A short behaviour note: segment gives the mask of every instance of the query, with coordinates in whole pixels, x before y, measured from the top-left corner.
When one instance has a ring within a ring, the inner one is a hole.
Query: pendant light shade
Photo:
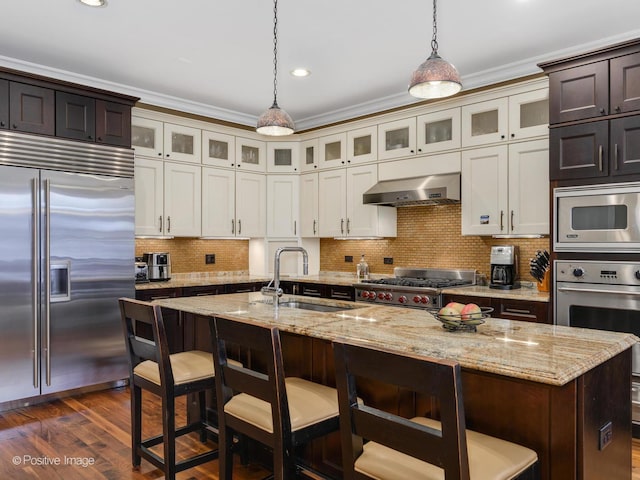
[[[277,56],[278,52],[277,47],[277,0],[274,0],[274,30],[273,28],[274,38],[273,42],[274,44],[274,79],[273,83],[274,97],[272,106],[268,109],[258,118],[256,131],[261,134],[272,136],[281,136],[293,134],[295,129],[294,124],[290,116],[277,105]]]
[[[409,86],[409,93],[414,97],[426,99],[433,99],[447,97],[456,94],[462,89],[462,85],[459,74],[454,66],[440,57],[438,53],[436,11],[436,0],[433,0],[433,35],[431,43],[432,52],[429,58],[418,67],[418,68],[412,75]]]

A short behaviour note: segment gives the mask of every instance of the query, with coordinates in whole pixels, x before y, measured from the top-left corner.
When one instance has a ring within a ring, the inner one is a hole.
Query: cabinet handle
[[[351,298],[350,294],[345,292],[340,292],[332,291],[331,296],[331,298],[341,299],[345,299],[350,300]]]
[[[504,228],[503,223],[504,212],[505,211],[501,210],[500,215],[500,229],[502,232]]]
[[[344,234],[344,219],[341,218],[341,234]]]
[[[238,223],[238,234],[241,235],[241,221],[239,218]]]
[[[163,227],[163,217],[161,216],[159,216],[159,223],[160,227],[159,228],[159,232],[162,233]]]
[[[615,108],[615,112],[618,113],[622,112],[621,111],[621,107],[620,106],[616,106]]]
[[[297,235],[297,222],[298,221],[294,220],[294,236]]]
[[[316,221],[314,218],[313,223],[313,233],[315,236],[316,232]]]
[[[512,316],[526,318],[533,318],[533,319],[537,318],[536,315],[532,314],[530,311],[526,310],[516,309],[507,308],[503,310],[503,313],[508,314]]]
[[[614,147],[614,169],[617,170],[618,170],[618,144],[616,143]]]
[[[351,233],[350,232],[350,220],[351,219],[347,218],[347,234]]]
[[[599,111],[599,112],[601,115],[605,115],[606,113],[606,112],[605,108],[601,108]]]
[[[599,170],[601,173],[603,169],[602,165],[603,157],[603,146],[601,145],[599,145],[598,152]]]
[[[510,227],[511,231],[515,230],[514,229],[514,212],[515,211],[511,210],[510,219],[511,226]]]
[[[233,218],[231,221],[232,228],[231,233],[234,234],[235,234],[235,221]]]
[[[167,233],[170,233],[171,227],[170,220],[170,216],[168,216],[167,221]]]
[[[5,122],[0,122],[0,127],[4,127],[5,126]]]

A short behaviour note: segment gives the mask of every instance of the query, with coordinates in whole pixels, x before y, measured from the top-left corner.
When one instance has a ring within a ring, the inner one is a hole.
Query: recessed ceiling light
[[[81,3],[87,6],[96,7],[103,7],[107,5],[107,0],[77,0]]]
[[[305,77],[310,75],[311,74],[310,70],[309,70],[305,68],[295,68],[290,72],[292,76],[299,77]]]

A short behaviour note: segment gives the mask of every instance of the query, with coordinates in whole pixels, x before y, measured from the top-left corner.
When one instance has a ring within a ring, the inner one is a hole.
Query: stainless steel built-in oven
[[[611,262],[568,260],[557,260],[554,264],[555,279],[554,316],[556,324],[561,325],[631,333],[640,336],[640,263],[628,262]],[[634,424],[634,431],[640,427],[640,346],[636,344],[633,348],[632,379],[632,417]]]
[[[618,252],[622,253],[629,252],[640,253],[640,183],[620,183],[616,184],[581,186],[556,188],[554,192],[554,252]]]

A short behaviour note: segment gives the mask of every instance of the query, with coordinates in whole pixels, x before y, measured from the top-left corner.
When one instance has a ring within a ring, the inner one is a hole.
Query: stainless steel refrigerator
[[[0,406],[29,403],[49,394],[126,379],[128,373],[117,299],[122,296],[134,297],[134,217],[133,154],[130,149],[115,148],[10,132],[0,132]]]

